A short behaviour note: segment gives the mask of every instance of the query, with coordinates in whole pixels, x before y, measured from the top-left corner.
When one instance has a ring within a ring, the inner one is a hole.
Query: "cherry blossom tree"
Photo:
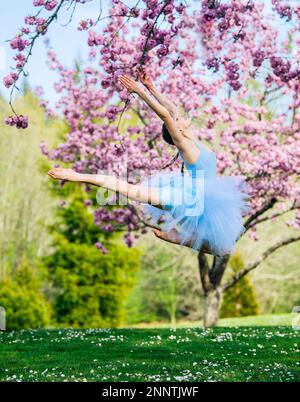
[[[300,240],[300,189],[298,180],[300,169],[300,64],[300,7],[297,2],[274,0],[268,2],[239,0],[219,1],[141,0],[129,5],[119,0],[112,0],[109,15],[102,15],[101,8],[96,19],[89,18],[81,21],[78,29],[87,32],[87,44],[90,49],[90,62],[81,70],[70,69],[61,64],[53,50],[49,51],[49,67],[59,72],[60,77],[55,87],[60,96],[57,106],[61,110],[69,130],[66,140],[55,149],[49,149],[44,143],[41,151],[51,159],[72,165],[78,171],[96,173],[105,170],[125,177],[131,182],[165,168],[180,169],[179,164],[161,140],[161,123],[145,105],[122,89],[116,78],[123,72],[136,77],[143,66],[164,93],[174,99],[193,120],[196,134],[200,140],[210,142],[216,151],[219,175],[244,175],[251,190],[251,210],[245,218],[245,235],[258,242],[257,228],[265,222],[287,216],[285,223],[291,228],[290,235],[267,248],[257,260],[251,262],[227,282],[221,282],[230,257],[214,258],[211,266],[206,255],[200,252],[198,256],[200,277],[205,296],[205,326],[216,326],[221,295],[244,276],[253,270],[278,249]],[[88,0],[34,0],[37,11],[36,16],[26,16],[25,25],[11,43],[11,47],[17,51],[15,68],[4,80],[5,86],[11,89],[11,104],[14,114],[7,118],[7,124],[27,128],[28,118],[15,112],[12,101],[18,81],[25,72],[35,42],[48,31],[63,9],[68,9],[71,17]],[[130,247],[136,236],[147,229],[147,221],[134,204],[124,205],[99,205],[95,211],[95,222],[102,231],[125,231],[124,239]],[[54,114],[46,101],[41,101],[49,117]],[[106,245],[97,244],[103,250]]]

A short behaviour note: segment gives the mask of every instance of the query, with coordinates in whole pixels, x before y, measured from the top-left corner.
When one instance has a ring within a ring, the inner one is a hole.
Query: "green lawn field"
[[[202,328],[118,329],[99,329],[77,330],[72,329],[54,330],[37,330],[0,333],[0,381],[7,381],[285,381],[300,381],[300,332],[289,326],[274,326],[272,327],[222,327],[206,330]]]
[[[285,313],[287,314],[261,315],[252,316],[233,318],[228,318],[220,319],[218,323],[218,327],[229,327],[252,326],[292,326],[293,321],[296,317],[296,315],[291,313]],[[198,327],[202,327],[203,325],[202,321],[178,321],[174,326],[177,328]],[[135,328],[169,328],[171,323],[160,323],[155,322],[153,323],[143,323],[135,325]]]

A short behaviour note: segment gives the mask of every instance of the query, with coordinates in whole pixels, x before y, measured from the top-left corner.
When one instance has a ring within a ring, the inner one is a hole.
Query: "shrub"
[[[247,316],[252,315],[258,315],[259,309],[255,291],[248,277],[244,276],[234,286],[230,288],[225,292],[223,300],[220,311],[220,318]],[[229,262],[229,266],[231,270],[231,274],[234,275],[239,271],[244,268],[244,262],[241,254],[237,251],[231,258]]]
[[[50,319],[50,306],[46,301],[39,288],[39,281],[34,276],[27,263],[23,261],[12,278],[7,278],[0,282],[0,305],[5,308],[6,316],[6,328],[9,330],[17,330],[29,328],[38,328],[48,326]]]
[[[135,249],[129,249],[118,241],[111,235],[104,233],[95,225],[93,217],[93,208],[88,209],[84,204],[85,193],[77,185],[75,191],[73,186],[68,184],[69,191],[68,195],[65,189],[61,190],[67,198],[64,207],[59,209],[57,223],[52,229],[53,233],[53,252],[43,260],[54,286],[53,305],[54,321],[61,325],[79,327],[116,327],[122,322],[124,311],[124,302],[135,281],[135,273],[139,267],[139,252]],[[104,254],[94,246],[99,241],[103,241],[104,235],[108,253]]]

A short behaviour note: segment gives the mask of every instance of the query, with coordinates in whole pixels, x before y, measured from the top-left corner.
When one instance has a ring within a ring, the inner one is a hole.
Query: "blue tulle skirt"
[[[162,230],[168,232],[175,228],[179,232],[182,244],[191,244],[193,249],[200,250],[202,246],[208,246],[213,254],[221,256],[232,253],[237,240],[245,230],[242,217],[250,208],[247,198],[249,197],[249,188],[241,176],[203,177],[193,178],[190,174],[172,173],[160,173],[150,177],[142,183],[142,187],[153,188],[158,192],[163,209],[150,205],[143,205],[145,212],[150,216],[152,225],[159,225]]]

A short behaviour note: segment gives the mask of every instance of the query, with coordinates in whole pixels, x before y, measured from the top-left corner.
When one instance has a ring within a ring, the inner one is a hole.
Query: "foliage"
[[[47,326],[50,321],[50,306],[46,301],[40,289],[41,284],[37,277],[33,274],[33,270],[26,260],[23,260],[17,268],[12,278],[7,278],[0,282],[0,305],[5,308],[6,316],[6,330],[17,330],[29,328],[39,328]]]
[[[127,322],[131,324],[142,322],[158,322],[162,321],[174,323],[179,320],[195,320],[200,318],[202,314],[201,305],[201,291],[198,282],[198,273],[196,265],[196,254],[189,251],[188,249],[165,243],[149,235],[142,239],[139,243],[143,251],[141,262],[141,269],[138,274],[138,278],[137,283],[132,291],[126,304],[126,308],[128,312]]]
[[[10,275],[24,258],[34,265],[37,258],[45,253],[49,245],[50,238],[46,225],[50,222],[55,202],[47,190],[45,183],[48,179],[46,175],[46,167],[41,168],[41,161],[40,142],[44,140],[54,143],[58,132],[61,128],[60,120],[45,120],[43,109],[39,107],[37,98],[27,91],[26,95],[19,99],[17,104],[29,113],[31,125],[27,132],[21,133],[14,129],[1,125],[0,146],[0,231],[0,279]],[[0,98],[0,118],[2,121],[8,110],[4,100]]]
[[[250,282],[249,278],[243,277],[232,287],[227,290],[224,295],[222,305],[220,311],[220,318],[237,317],[257,315],[259,311],[258,303],[256,297],[254,289]],[[230,274],[234,275],[242,269],[244,268],[245,264],[241,253],[237,252],[232,255],[229,264],[230,270]]]
[[[102,252],[95,246],[103,236],[107,239],[108,235],[100,231],[94,224],[92,207],[86,208],[84,202],[86,196],[79,186],[73,187],[67,185],[60,192],[67,196],[57,214],[57,223],[50,228],[54,236],[53,247],[53,252],[48,256],[44,258],[44,264],[49,270],[49,278],[54,284],[53,303],[54,319],[58,324],[79,327],[93,327],[118,326],[122,321],[124,314],[123,304],[129,291],[135,282],[135,274],[139,266],[139,252],[135,249],[129,249],[112,238],[108,241],[107,254]],[[71,191],[66,190],[67,186]]]

